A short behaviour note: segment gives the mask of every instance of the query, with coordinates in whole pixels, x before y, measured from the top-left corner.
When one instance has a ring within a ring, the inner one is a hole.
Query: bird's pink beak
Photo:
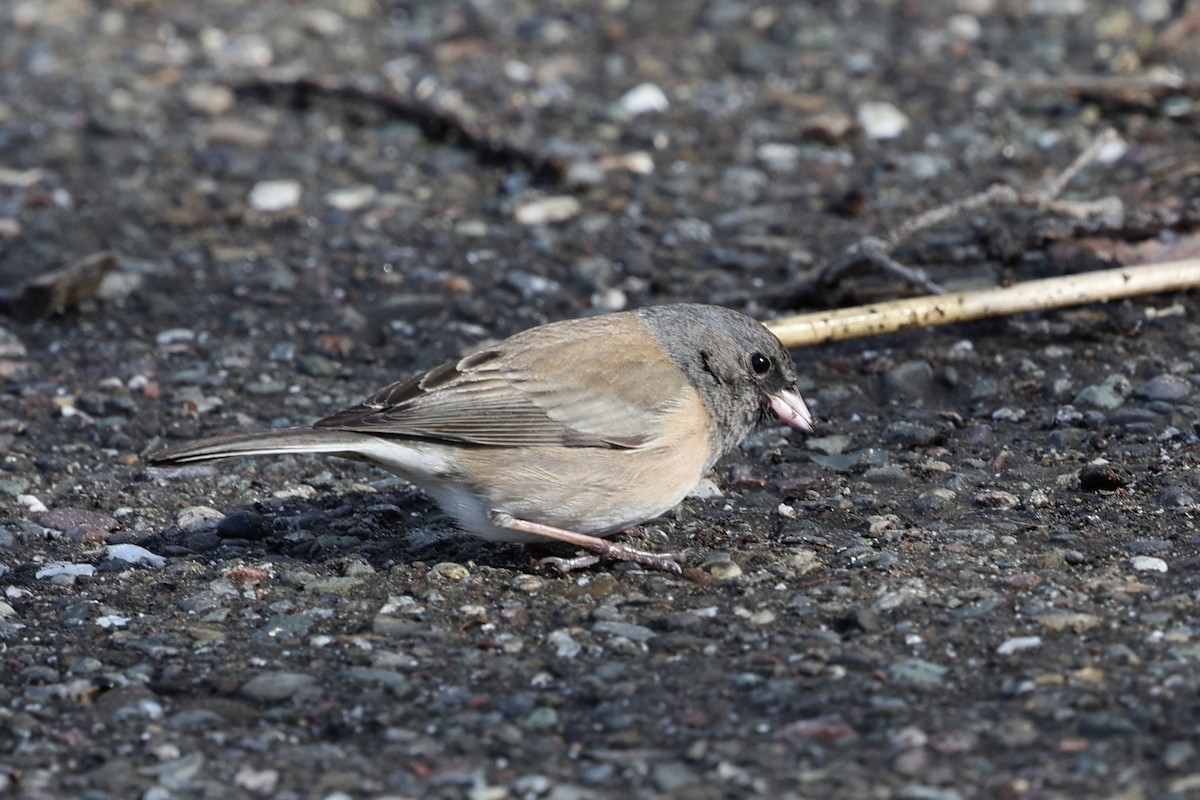
[[[803,431],[809,432],[813,431],[813,417],[799,392],[793,389],[785,389],[769,396],[769,403],[770,407],[780,420]]]

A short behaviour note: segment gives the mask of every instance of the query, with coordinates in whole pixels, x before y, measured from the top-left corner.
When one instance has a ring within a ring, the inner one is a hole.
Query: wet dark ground
[[[558,2],[270,4],[48,1],[0,3],[0,275],[8,286],[105,247],[119,258],[95,300],[38,322],[3,319],[0,346],[0,796],[38,798],[764,797],[779,798],[1179,798],[1200,791],[1198,454],[1200,327],[1194,291],[797,350],[802,387],[821,423],[815,437],[766,428],[719,466],[707,491],[648,527],[640,547],[699,551],[683,577],[610,563],[567,577],[537,571],[526,549],[464,540],[416,490],[367,467],[309,457],[237,462],[172,472],[147,468],[141,456],[160,445],[211,432],[307,422],[357,401],[385,382],[543,321],[670,300],[722,302],[760,317],[908,293],[894,277],[859,271],[823,291],[797,290],[856,239],[999,181],[1027,190],[1063,169],[1105,127],[1121,137],[1068,186],[1067,200],[1121,199],[1125,214],[1074,221],[1045,210],[982,208],[912,239],[896,255],[954,289],[1102,268],[1113,253],[1180,254],[1195,238],[1199,185],[1195,82],[1169,89],[1082,80],[1199,74],[1195,3],[953,2],[813,4]]]

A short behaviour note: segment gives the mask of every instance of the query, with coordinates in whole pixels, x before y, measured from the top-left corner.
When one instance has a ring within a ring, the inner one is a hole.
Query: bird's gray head
[[[740,443],[757,424],[774,414],[787,423],[804,430],[811,430],[811,417],[795,387],[797,375],[793,360],[778,338],[757,321],[735,311],[715,306],[692,304],[673,304],[644,308],[635,312],[670,356],[686,373],[714,418],[713,461]]]

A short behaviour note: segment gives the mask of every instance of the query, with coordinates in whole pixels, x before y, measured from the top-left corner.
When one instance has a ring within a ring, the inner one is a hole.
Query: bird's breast
[[[693,393],[662,414],[646,443],[634,448],[546,446],[507,448],[479,448],[463,452],[460,462],[462,475],[488,507],[519,518],[591,535],[610,535],[654,518],[677,505],[698,482],[709,464],[712,438],[710,418],[697,394]]]

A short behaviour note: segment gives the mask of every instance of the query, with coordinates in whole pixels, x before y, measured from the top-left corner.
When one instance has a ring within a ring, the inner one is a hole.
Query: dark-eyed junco
[[[321,453],[364,461],[387,469],[422,487],[465,530],[483,539],[514,542],[565,542],[596,554],[677,570],[676,554],[646,552],[603,539],[661,514],[677,505],[719,459],[771,413],[798,429],[811,430],[812,417],[797,389],[795,365],[778,339],[761,324],[733,310],[708,305],[675,304],[548,324],[530,329],[447,364],[385,387],[361,404],[317,421],[313,426],[220,436],[178,446],[149,456],[150,463],[163,467],[226,457],[291,453]]]

